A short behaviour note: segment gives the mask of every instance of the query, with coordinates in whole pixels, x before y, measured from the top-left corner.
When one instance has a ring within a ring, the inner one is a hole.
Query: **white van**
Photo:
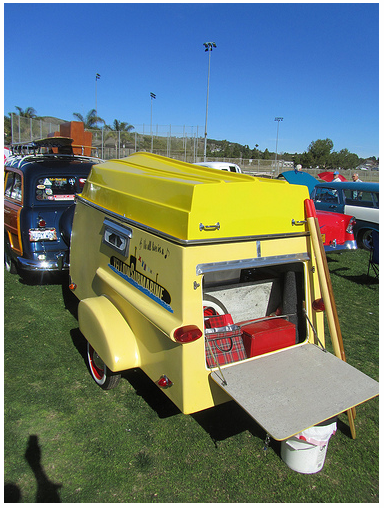
[[[242,173],[241,168],[236,164],[224,162],[201,162],[199,163],[195,163],[193,164],[203,166],[205,167],[217,169],[235,173]]]

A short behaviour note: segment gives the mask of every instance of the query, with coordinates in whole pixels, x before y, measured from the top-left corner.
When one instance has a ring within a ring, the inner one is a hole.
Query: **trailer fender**
[[[78,318],[80,331],[85,337],[111,371],[117,372],[140,366],[140,361],[136,338],[132,330],[122,315],[111,301],[105,296],[98,296],[85,299],[80,301],[78,311]]]

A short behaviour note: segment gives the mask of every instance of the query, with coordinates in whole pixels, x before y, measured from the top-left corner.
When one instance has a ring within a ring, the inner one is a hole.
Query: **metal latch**
[[[291,222],[292,226],[299,225],[303,225],[307,223],[307,221],[305,220],[299,221],[295,221],[293,218]]]
[[[220,228],[220,224],[218,221],[216,224],[212,225],[205,225],[201,223],[200,223],[199,227],[200,231],[210,231],[219,230]]]

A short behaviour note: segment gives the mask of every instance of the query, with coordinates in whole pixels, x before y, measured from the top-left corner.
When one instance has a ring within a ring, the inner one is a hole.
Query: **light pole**
[[[100,74],[96,73],[96,77],[95,92],[95,103],[96,119],[96,127],[97,125],[97,82],[100,78],[101,77]]]
[[[150,94],[151,100],[151,119],[150,123],[151,137],[151,154],[153,151],[153,141],[152,124],[152,105],[153,99],[156,99],[156,95],[155,94],[151,92]]]
[[[205,42],[207,43],[203,43],[203,44],[205,48],[205,52],[208,52],[209,56],[208,67],[208,75],[207,90],[206,111],[205,125],[204,146],[204,161],[206,161],[207,136],[207,130],[208,108],[209,89],[210,71],[210,63],[211,53],[213,48],[216,48],[216,43],[214,42]]]
[[[275,121],[277,121],[277,131],[276,144],[275,161],[275,171],[277,168],[277,157],[278,143],[278,139],[279,125],[280,121],[283,121],[283,117],[275,117]]]

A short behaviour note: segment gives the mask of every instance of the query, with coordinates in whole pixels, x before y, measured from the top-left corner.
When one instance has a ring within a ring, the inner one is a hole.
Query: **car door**
[[[344,201],[342,192],[342,189],[337,190],[331,186],[327,187],[321,186],[315,188],[312,194],[312,198],[314,201],[316,209],[321,210],[333,212],[344,213]]]
[[[14,171],[7,171],[5,175],[4,204],[4,226],[6,235],[6,239],[9,243],[10,248],[19,255],[22,255],[22,250],[23,252],[20,228],[20,215],[23,204],[23,182],[22,173]]]

